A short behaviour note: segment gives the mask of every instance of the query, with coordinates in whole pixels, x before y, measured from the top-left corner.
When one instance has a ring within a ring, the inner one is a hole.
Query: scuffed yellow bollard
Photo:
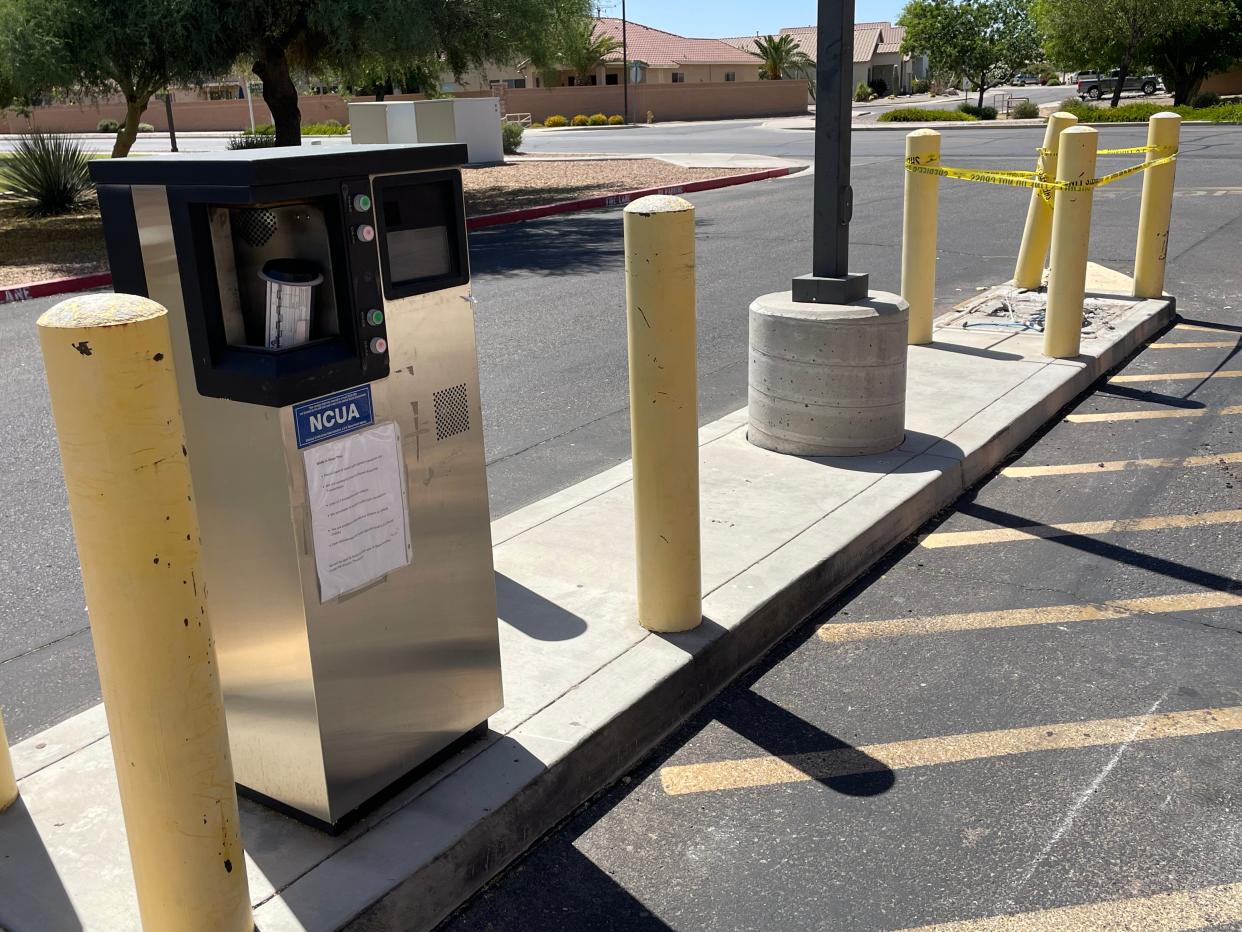
[[[1074,358],[1080,351],[1093,189],[1088,187],[1081,190],[1059,190],[1055,192],[1044,346],[1045,355],[1057,358]],[[1095,179],[1098,135],[1094,128],[1073,125],[1060,134],[1057,182],[1083,182]]]
[[[936,269],[939,176],[906,171],[905,176],[902,245],[901,296],[909,304],[908,345],[918,345],[932,343]],[[917,159],[920,165],[939,165],[942,135],[933,129],[919,129],[906,136],[905,160]]]
[[[146,298],[98,293],[63,301],[41,316],[38,324],[111,740],[143,928],[163,932],[250,932],[253,924],[223,706],[200,566],[199,537],[165,309]]]
[[[702,607],[699,508],[698,439],[696,356],[694,207],[679,196],[652,195],[632,202],[623,211],[637,571],[638,619],[643,628],[663,632],[687,631],[700,624]]]
[[[5,811],[17,800],[19,793],[4,726],[3,717],[0,713],[0,812]]]
[[[1043,283],[1043,273],[1051,239],[1053,211],[1052,199],[1044,197],[1039,189],[1032,191],[1022,238],[1015,267],[1014,282],[1016,287],[1026,289],[1038,289]],[[1077,124],[1078,118],[1072,114],[1058,111],[1049,117],[1043,142],[1042,167],[1044,176],[1049,180],[1056,178],[1060,134],[1065,129]]]
[[[1175,183],[1176,163],[1172,162],[1144,170],[1139,217],[1132,296],[1140,298],[1158,298],[1163,295],[1170,223]],[[1173,154],[1179,147],[1181,116],[1172,112],[1162,112],[1154,115],[1149,119],[1147,145],[1159,148],[1146,154],[1146,161],[1150,162]]]

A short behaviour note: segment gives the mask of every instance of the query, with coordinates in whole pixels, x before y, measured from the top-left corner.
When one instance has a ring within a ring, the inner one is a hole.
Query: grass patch
[[[1196,108],[1184,105],[1176,107],[1150,103],[1131,103],[1112,108],[1088,104],[1076,98],[1069,98],[1060,105],[1061,110],[1077,116],[1081,122],[1145,122],[1156,113],[1172,111],[1182,116],[1184,120],[1219,122],[1242,122],[1242,101],[1236,101],[1205,108]]]
[[[916,108],[912,107],[892,110],[878,116],[878,122],[942,122],[965,121],[978,121],[979,117],[960,111],[929,108]]]

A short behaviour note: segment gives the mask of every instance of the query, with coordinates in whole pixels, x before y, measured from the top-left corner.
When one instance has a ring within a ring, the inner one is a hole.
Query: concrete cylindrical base
[[[777,452],[801,455],[842,456],[874,454],[892,449],[903,443],[909,304],[897,295],[871,290],[866,300],[845,306],[794,302],[789,290],[761,296],[750,306],[749,411],[749,440],[756,445]]]

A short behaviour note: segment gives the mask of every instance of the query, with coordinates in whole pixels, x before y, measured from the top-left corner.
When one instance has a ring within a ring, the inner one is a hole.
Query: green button
[[[367,323],[373,326],[380,326],[384,321],[384,314],[382,310],[378,309],[371,309],[366,316]]]
[[[371,198],[366,194],[356,194],[353,199],[353,209],[360,212],[367,211],[371,208],[372,204]]]

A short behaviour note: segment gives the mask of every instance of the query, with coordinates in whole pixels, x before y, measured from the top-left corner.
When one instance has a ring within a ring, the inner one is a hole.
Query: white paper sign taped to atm
[[[389,422],[311,446],[303,452],[314,554],[322,603],[367,585],[410,563],[409,520],[404,488],[399,429],[395,423]]]

